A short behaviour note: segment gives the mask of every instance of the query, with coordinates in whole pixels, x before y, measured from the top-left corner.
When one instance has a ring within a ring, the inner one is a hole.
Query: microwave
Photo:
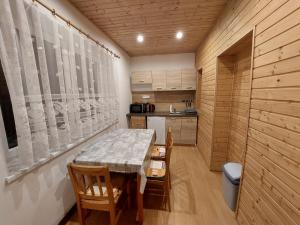
[[[146,103],[135,103],[130,105],[130,113],[147,113],[145,112],[150,113],[148,112],[153,113],[155,110],[155,106],[154,104]]]
[[[141,103],[133,103],[135,104],[130,104],[130,113],[145,113],[146,111],[146,105]]]

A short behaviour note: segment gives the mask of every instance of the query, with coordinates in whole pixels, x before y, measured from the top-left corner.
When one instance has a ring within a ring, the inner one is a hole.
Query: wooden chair
[[[68,169],[71,179],[76,197],[77,203],[77,208],[80,224],[81,225],[85,225],[85,218],[86,210],[91,209],[91,210],[108,211],[110,214],[110,225],[116,225],[121,214],[122,210],[117,207],[124,188],[125,186],[122,177],[118,176],[118,178],[114,180],[111,180],[111,176],[108,168],[100,166],[86,166],[70,163],[68,165]]]
[[[151,159],[156,160],[165,160],[166,154],[166,145],[155,145],[151,151]],[[169,129],[167,133],[166,142],[166,144],[171,141],[170,140],[172,134],[170,128]]]
[[[154,194],[158,192],[163,192],[163,203],[168,206],[169,211],[171,211],[170,196],[170,164],[171,154],[173,146],[173,139],[171,131],[169,128],[168,133],[169,137],[166,144],[166,155],[165,160],[151,160],[150,166],[147,170],[147,182],[146,189],[149,193],[150,194]]]
[[[173,140],[172,131],[170,127],[168,129],[166,140],[166,145],[158,145],[154,146],[151,152],[151,159],[153,160],[157,160],[166,161],[166,147],[169,143],[170,146],[171,140],[172,142],[172,144],[171,149],[173,146]],[[169,172],[169,181],[170,189],[172,188],[171,181],[170,170]],[[171,139],[172,137],[172,140]]]

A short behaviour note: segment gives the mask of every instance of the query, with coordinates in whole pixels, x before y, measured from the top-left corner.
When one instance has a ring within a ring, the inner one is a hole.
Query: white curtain
[[[72,145],[79,142],[92,135],[114,125],[118,122],[118,111],[119,107],[115,79],[115,61],[112,55],[82,34],[40,6],[26,0],[0,0],[0,58],[11,97],[16,126],[18,147],[9,150],[8,159],[9,170],[11,174],[28,169],[67,149]]]

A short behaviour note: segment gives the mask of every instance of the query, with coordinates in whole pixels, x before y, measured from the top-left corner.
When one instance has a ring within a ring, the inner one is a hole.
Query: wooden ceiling
[[[227,0],[68,0],[88,18],[110,37],[131,56],[161,54],[180,53],[195,52],[201,41],[205,36],[213,25],[225,5]],[[180,40],[175,39],[175,33],[180,30],[184,32],[184,37]],[[137,43],[136,38],[137,34],[143,34],[145,39],[143,43]]]

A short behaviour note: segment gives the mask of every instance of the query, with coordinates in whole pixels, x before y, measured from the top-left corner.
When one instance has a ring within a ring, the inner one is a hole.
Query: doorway
[[[196,96],[196,108],[198,109],[200,108],[201,98],[201,94],[202,78],[202,69],[199,69],[197,73],[197,87],[196,91],[197,89]]]
[[[242,163],[246,148],[250,105],[251,85],[252,80],[251,71],[252,47],[253,31],[244,37],[233,46],[224,52],[218,57],[217,66],[216,94],[215,99],[215,104],[213,144],[213,150],[212,159],[218,166],[217,170],[221,170],[223,164],[227,161],[238,162]]]

